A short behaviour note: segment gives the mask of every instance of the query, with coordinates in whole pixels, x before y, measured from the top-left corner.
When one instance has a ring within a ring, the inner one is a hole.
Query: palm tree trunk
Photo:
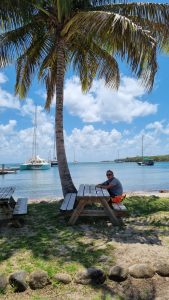
[[[64,86],[65,64],[64,42],[65,41],[61,40],[60,40],[58,44],[57,53],[58,58],[57,59],[57,72],[56,93],[56,104],[55,121],[56,139],[56,143],[57,155],[59,172],[61,183],[63,193],[64,197],[67,193],[77,192],[72,180],[68,166],[65,150],[64,144],[63,125],[63,98]]]

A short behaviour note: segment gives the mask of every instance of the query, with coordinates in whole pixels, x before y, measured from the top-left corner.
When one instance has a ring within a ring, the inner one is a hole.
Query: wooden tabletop
[[[76,220],[81,216],[97,216],[102,217],[100,216],[105,216],[109,217],[111,221],[114,225],[118,225],[119,223],[118,219],[117,219],[113,210],[109,205],[108,200],[110,199],[110,195],[106,189],[98,188],[95,185],[91,184],[81,184],[79,187],[77,194],[77,204],[75,208],[72,212],[72,214],[69,220],[68,224],[71,225],[75,224]],[[97,202],[100,205],[94,208],[91,206]]]
[[[79,187],[77,194],[78,199],[79,198],[84,197],[89,198],[87,197],[94,198],[110,198],[110,196],[107,190],[106,189],[98,188],[93,184],[81,184]]]
[[[4,200],[8,201],[10,199],[14,192],[15,191],[15,187],[11,187],[13,186],[9,187],[4,187],[0,188],[0,201],[4,201]]]

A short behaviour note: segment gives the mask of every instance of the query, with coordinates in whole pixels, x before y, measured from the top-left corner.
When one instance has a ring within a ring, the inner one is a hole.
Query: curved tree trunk
[[[61,183],[63,193],[64,197],[67,193],[75,192],[77,191],[73,183],[68,166],[65,150],[64,144],[63,125],[63,99],[64,85],[65,65],[64,44],[64,43],[61,39],[58,44],[57,56],[57,73],[56,94],[56,106],[55,121],[56,139],[56,143],[57,155],[59,172]]]

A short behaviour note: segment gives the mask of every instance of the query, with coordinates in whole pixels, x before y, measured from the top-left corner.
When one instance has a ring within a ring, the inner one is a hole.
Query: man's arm
[[[116,186],[111,183],[107,184],[102,183],[104,184],[100,184],[96,185],[96,187],[106,189],[110,189],[114,186]]]
[[[105,185],[99,184],[97,185],[96,186],[96,187],[104,189],[110,189],[114,186],[111,184]]]

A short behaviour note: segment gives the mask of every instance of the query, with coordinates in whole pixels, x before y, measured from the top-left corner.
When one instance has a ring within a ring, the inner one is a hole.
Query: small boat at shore
[[[5,170],[0,169],[0,175],[11,174],[17,173],[16,172],[15,170],[11,170],[3,169]]]
[[[17,173],[15,172],[20,169],[18,168],[20,167],[5,167],[5,164],[2,164],[2,168],[0,170],[0,175],[9,174]]]

